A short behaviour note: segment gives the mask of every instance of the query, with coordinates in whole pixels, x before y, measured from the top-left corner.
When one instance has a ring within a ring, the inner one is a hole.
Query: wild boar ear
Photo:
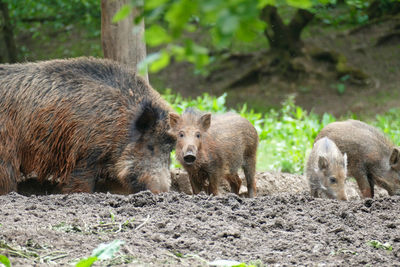
[[[199,120],[199,123],[203,130],[206,131],[209,129],[211,122],[211,113],[207,113],[203,115],[202,115]]]
[[[397,170],[400,169],[400,153],[399,148],[395,147],[392,152],[391,156],[390,157],[390,163],[391,167]]]
[[[169,119],[171,128],[174,129],[176,128],[180,120],[181,119],[179,114],[175,113],[169,113]]]
[[[318,166],[320,170],[324,170],[328,169],[329,165],[327,158],[323,156],[319,156],[318,165]]]
[[[145,106],[143,109],[141,114],[136,121],[135,125],[137,130],[141,133],[143,134],[144,133],[155,126],[156,122],[158,118],[156,110],[150,106]]]

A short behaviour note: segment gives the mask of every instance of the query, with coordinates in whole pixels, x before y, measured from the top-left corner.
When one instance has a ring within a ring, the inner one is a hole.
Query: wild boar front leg
[[[12,135],[0,128],[0,190],[0,195],[10,193],[8,192],[17,191],[17,186],[19,181],[21,177],[20,168],[20,161],[17,157],[17,150],[15,144],[12,140]]]
[[[190,176],[189,178],[192,189],[193,195],[199,194],[203,188],[203,181],[197,177],[194,177]]]
[[[210,174],[209,179],[208,194],[213,194],[214,196],[218,196],[219,194],[218,189],[219,183],[219,179],[223,178],[223,173],[219,172],[215,172]]]

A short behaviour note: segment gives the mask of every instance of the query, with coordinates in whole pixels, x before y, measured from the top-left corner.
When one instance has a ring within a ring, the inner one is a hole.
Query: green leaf
[[[287,3],[291,6],[298,8],[306,9],[311,7],[312,6],[312,2],[309,0],[286,0]]]
[[[119,250],[120,246],[124,244],[126,242],[119,240],[114,240],[113,242],[106,244],[100,244],[97,248],[93,250],[92,257],[97,257],[97,258],[102,260],[106,259],[110,259],[113,258],[115,253]]]
[[[246,23],[241,23],[239,27],[236,32],[236,38],[239,40],[246,42],[250,42],[252,41],[260,35],[256,33],[262,33],[266,25],[264,22],[257,19],[255,19],[251,21]]]
[[[228,12],[224,12],[224,13],[219,19],[217,22],[217,26],[219,27],[222,34],[226,35],[230,35],[234,32],[235,32],[239,24],[239,17],[234,14]]]
[[[168,22],[174,36],[177,37],[181,35],[183,29],[184,29],[190,18],[192,16],[196,13],[197,7],[197,2],[190,0],[179,0],[181,1],[176,1],[167,12],[165,16],[165,20]]]
[[[0,254],[0,263],[1,263],[6,267],[11,267],[11,264],[9,259],[5,256]]]
[[[92,266],[93,263],[99,259],[96,257],[87,257],[89,258],[82,259],[74,266],[79,267],[88,267]]]
[[[204,0],[200,6],[200,7],[204,13],[211,12],[217,10],[222,5],[220,4],[224,4],[224,0]]]
[[[164,4],[169,0],[147,0],[145,1],[144,2],[144,9],[147,10],[151,10],[155,9]]]
[[[145,39],[147,44],[153,47],[156,46],[158,46],[162,44],[167,43],[171,41],[171,37],[167,34],[166,30],[160,26],[156,24],[153,24],[151,27],[145,30]]]
[[[343,94],[344,93],[346,88],[345,84],[341,83],[338,83],[337,86],[337,90],[339,94]]]
[[[118,21],[122,20],[128,16],[129,16],[130,13],[132,9],[132,6],[129,4],[125,4],[127,5],[123,5],[120,9],[114,16],[112,20],[113,23],[117,23]]]
[[[162,69],[166,67],[169,64],[170,60],[170,54],[165,51],[161,51],[160,56],[150,64],[149,69],[152,72],[157,72]]]
[[[261,9],[267,5],[275,5],[276,3],[276,1],[274,0],[259,0],[257,6],[258,9]]]

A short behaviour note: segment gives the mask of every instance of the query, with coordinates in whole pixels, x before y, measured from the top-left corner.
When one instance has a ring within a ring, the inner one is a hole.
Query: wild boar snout
[[[197,150],[195,146],[191,145],[190,145],[185,148],[183,152],[183,158],[185,163],[189,165],[194,163],[197,157]]]

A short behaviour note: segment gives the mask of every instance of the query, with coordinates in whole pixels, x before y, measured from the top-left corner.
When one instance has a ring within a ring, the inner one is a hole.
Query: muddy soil
[[[382,266],[400,266],[400,197],[389,197],[381,190],[376,199],[358,199],[355,183],[349,182],[351,200],[347,202],[311,198],[308,194],[304,176],[278,173],[259,173],[258,178],[258,196],[252,200],[227,193],[217,197],[201,194],[194,196],[174,191],[158,195],[154,195],[147,191],[132,195],[118,195],[106,193],[61,195],[24,196],[17,193],[0,196],[0,254],[8,255],[13,266],[52,265],[63,266],[72,264],[80,258],[87,257],[101,243],[107,243],[117,239],[125,241],[115,259],[95,263],[95,266],[117,265],[136,266],[207,266],[211,262],[221,259],[256,264],[260,266],[303,266],[357,266],[361,265]],[[182,190],[175,177],[181,182],[184,172],[174,176],[174,190]],[[385,245],[369,245],[373,239]]]

